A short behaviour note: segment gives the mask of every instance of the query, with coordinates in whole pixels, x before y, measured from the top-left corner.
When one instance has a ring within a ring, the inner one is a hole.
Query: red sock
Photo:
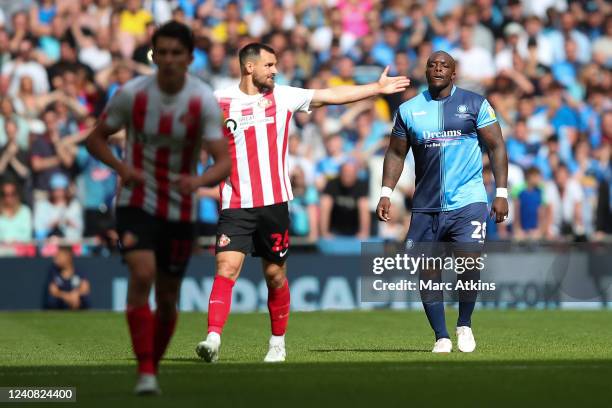
[[[214,332],[221,334],[230,311],[234,281],[228,278],[220,276],[216,276],[214,280],[212,289],[209,300],[208,311],[208,333]]]
[[[289,318],[290,302],[290,292],[287,279],[280,288],[268,288],[268,306],[271,322],[272,335],[276,336],[281,336],[285,334]]]
[[[155,318],[154,352],[154,361],[156,372],[160,361],[166,350],[172,336],[174,332],[177,320],[177,314],[175,313],[170,320],[165,321],[160,319],[159,311],[156,311]]]
[[[153,357],[154,341],[154,319],[148,304],[139,307],[127,306],[126,314],[132,342],[133,349],[138,361],[138,370],[140,374],[156,374]]]

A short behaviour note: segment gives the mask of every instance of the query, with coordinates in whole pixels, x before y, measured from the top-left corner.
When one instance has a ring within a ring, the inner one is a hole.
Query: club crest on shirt
[[[217,246],[221,248],[225,247],[230,244],[231,240],[227,235],[223,234],[219,237],[218,241]]]
[[[260,108],[266,108],[271,105],[272,102],[268,99],[264,97],[263,97],[259,99],[257,103]]]
[[[461,119],[464,119],[469,118],[470,115],[469,114],[467,105],[461,104],[457,106],[457,112],[459,112],[455,114],[455,116]]]

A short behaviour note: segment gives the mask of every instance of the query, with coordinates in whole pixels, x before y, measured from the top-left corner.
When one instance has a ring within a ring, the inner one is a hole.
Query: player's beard
[[[260,92],[260,93],[264,93],[268,91],[272,91],[274,88],[274,77],[272,77],[270,81],[269,79],[266,75],[262,78],[258,78],[257,76],[253,75],[253,84],[257,87]]]

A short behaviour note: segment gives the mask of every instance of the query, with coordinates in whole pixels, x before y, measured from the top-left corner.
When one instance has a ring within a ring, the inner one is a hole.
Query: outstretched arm
[[[377,82],[363,85],[351,85],[315,90],[310,106],[314,108],[326,105],[336,105],[349,103],[384,94],[390,94],[402,92],[410,85],[410,79],[404,76],[392,77],[387,76],[390,67],[387,66]]]
[[[496,215],[496,223],[502,222],[507,218],[508,212],[507,189],[508,160],[506,146],[502,136],[500,124],[496,122],[477,130],[478,136],[486,145],[490,161],[492,165],[493,174],[495,179],[496,187],[506,189],[506,197],[501,196],[497,196],[494,201],[491,210],[491,216]]]
[[[389,187],[392,191],[395,187],[402,173],[406,156],[410,148],[408,139],[395,136],[391,136],[388,148],[384,158],[383,169],[383,178],[382,183],[383,187]],[[376,212],[380,221],[385,221],[389,221],[390,197],[381,197],[378,204]]]

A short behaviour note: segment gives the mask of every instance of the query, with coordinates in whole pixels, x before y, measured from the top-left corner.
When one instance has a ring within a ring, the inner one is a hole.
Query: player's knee
[[[238,278],[240,271],[240,262],[235,262],[231,260],[221,260],[217,262],[217,274],[226,278],[234,280]]]
[[[285,265],[283,264],[268,263],[264,268],[264,272],[266,280],[268,287],[277,288],[283,286],[286,280],[286,272]]]

